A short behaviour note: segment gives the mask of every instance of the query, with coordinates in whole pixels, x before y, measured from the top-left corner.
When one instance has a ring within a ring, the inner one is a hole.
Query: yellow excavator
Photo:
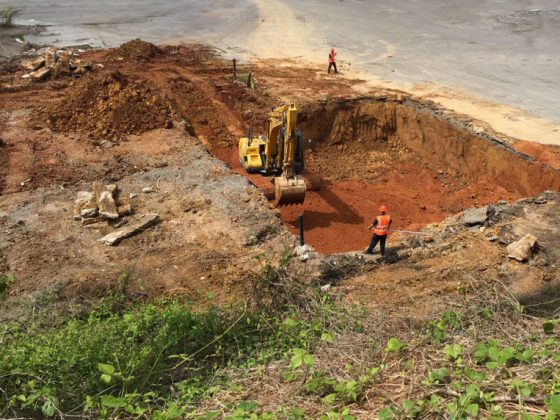
[[[250,135],[239,140],[239,160],[248,173],[259,173],[266,176],[274,176],[275,205],[279,205],[295,203],[303,203],[306,192],[306,185],[303,177],[297,174],[302,173],[304,166],[304,143],[303,136],[297,125],[297,117],[298,111],[295,104],[288,104],[273,109],[269,114],[265,127],[265,133],[257,137]]]

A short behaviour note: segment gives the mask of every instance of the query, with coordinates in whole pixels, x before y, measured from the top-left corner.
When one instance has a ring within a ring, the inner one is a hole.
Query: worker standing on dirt
[[[368,228],[369,230],[373,229],[374,231],[370,244],[368,248],[365,252],[367,254],[372,254],[373,249],[376,247],[377,243],[380,243],[380,252],[383,257],[385,253],[385,247],[386,241],[390,226],[392,222],[391,216],[387,214],[387,209],[385,205],[382,205],[379,210],[381,214],[378,216],[376,218]]]
[[[334,48],[331,48],[331,52],[329,54],[329,61],[328,74],[330,74],[331,68],[332,67],[334,67],[334,72],[335,74],[338,73],[336,63],[336,56],[337,54]]]

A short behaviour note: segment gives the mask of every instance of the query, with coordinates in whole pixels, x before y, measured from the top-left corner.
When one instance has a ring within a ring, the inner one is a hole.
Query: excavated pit
[[[306,241],[320,252],[333,253],[364,249],[369,242],[370,232],[366,229],[380,204],[386,204],[394,220],[393,227],[399,229],[416,230],[470,207],[537,195],[543,190],[560,190],[560,172],[512,149],[508,144],[485,133],[476,133],[467,121],[448,116],[428,105],[410,100],[402,102],[386,99],[361,98],[320,104],[303,110],[299,119],[304,136],[310,139],[306,153],[307,170],[321,177],[323,182],[322,190],[308,192],[304,205],[281,207],[281,216],[292,232],[297,234],[297,216],[304,213]]]

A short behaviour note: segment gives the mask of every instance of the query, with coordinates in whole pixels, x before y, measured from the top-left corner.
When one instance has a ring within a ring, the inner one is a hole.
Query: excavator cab
[[[304,143],[303,136],[297,125],[297,108],[293,103],[273,109],[269,116],[265,125],[265,134],[255,138],[251,136],[239,139],[239,161],[248,173],[260,173],[266,176],[274,176],[275,206],[287,204],[303,203],[306,191],[306,185],[304,179],[299,174],[304,170]]]

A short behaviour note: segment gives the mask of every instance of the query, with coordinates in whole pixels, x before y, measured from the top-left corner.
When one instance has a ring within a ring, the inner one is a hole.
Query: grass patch
[[[285,257],[278,265],[265,264],[262,274],[252,283],[251,304],[195,310],[187,303],[178,300],[131,304],[118,293],[105,299],[91,313],[50,326],[41,324],[41,319],[0,326],[0,417],[60,417],[79,416],[109,418],[285,419],[426,418],[495,418],[554,419],[560,417],[560,319],[531,317],[507,292],[500,282],[486,282],[484,289],[474,283],[461,286],[461,294],[449,302],[449,310],[411,326],[401,316],[342,305],[307,282],[305,273],[296,274]]]
[[[4,299],[11,284],[15,283],[15,279],[13,276],[9,275],[4,275],[0,276],[0,301],[4,300]]]

